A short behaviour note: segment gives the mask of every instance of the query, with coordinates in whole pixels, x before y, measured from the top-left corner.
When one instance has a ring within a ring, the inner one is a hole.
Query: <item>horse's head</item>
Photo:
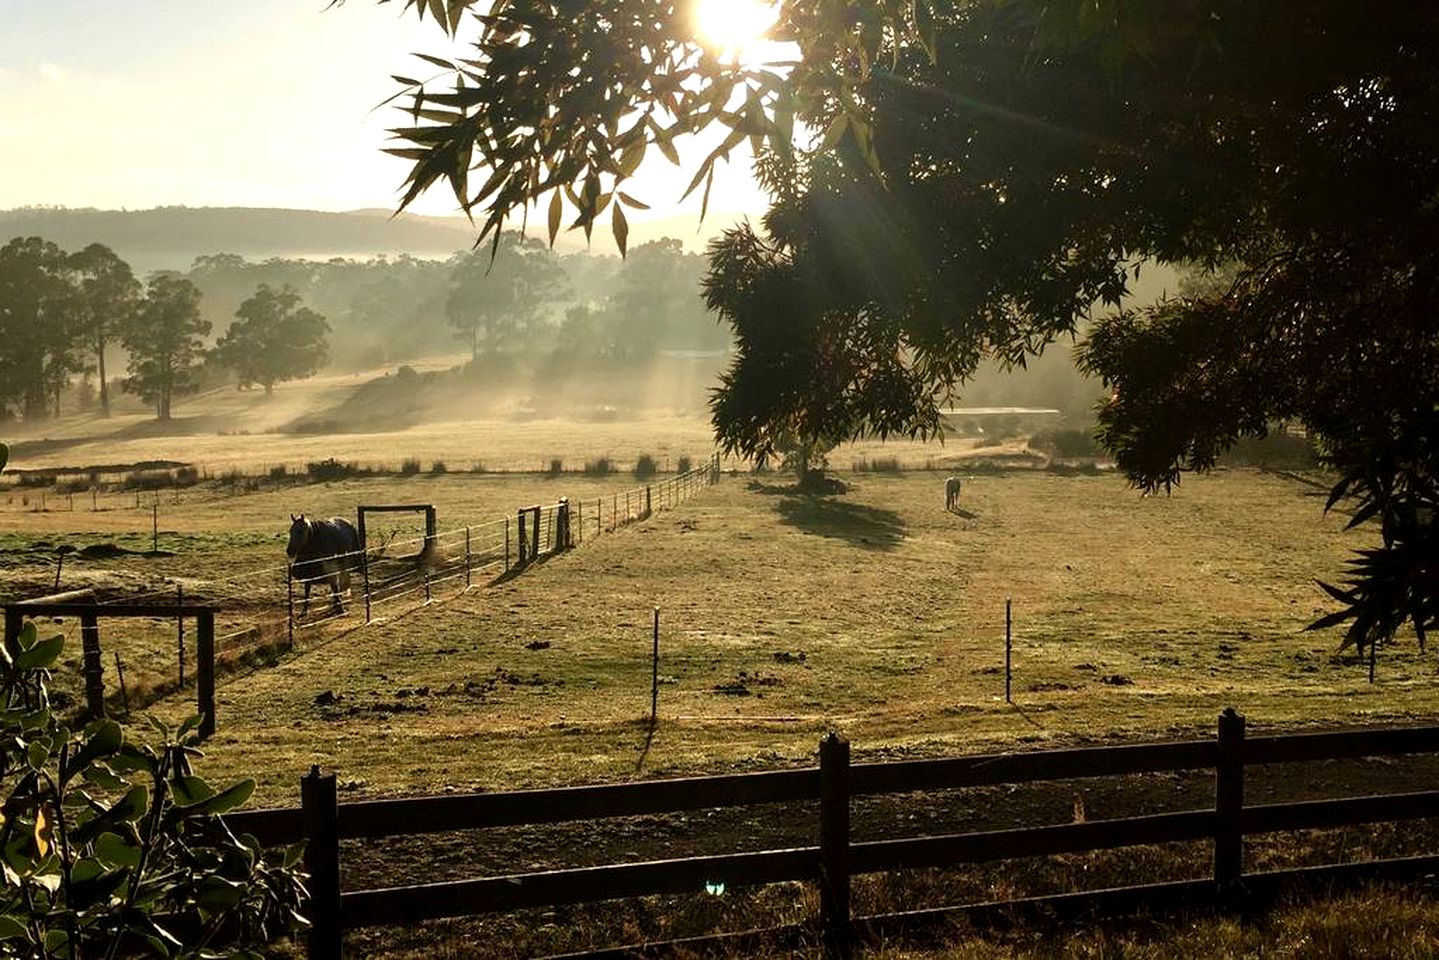
[[[303,513],[299,515],[291,515],[291,523],[286,553],[293,560],[297,557],[311,536],[311,522]]]

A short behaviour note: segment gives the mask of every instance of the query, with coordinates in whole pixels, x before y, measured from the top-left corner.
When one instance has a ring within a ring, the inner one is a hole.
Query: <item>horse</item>
[[[961,489],[961,478],[954,476],[950,476],[945,482],[945,488],[946,510],[952,510],[959,500]]]
[[[344,518],[321,520],[308,518],[303,514],[291,516],[291,524],[286,552],[289,558],[292,576],[305,585],[301,616],[307,615],[312,586],[317,582],[328,581],[332,591],[332,613],[344,613],[340,593],[350,587],[350,570],[360,568],[362,561],[360,538],[354,526]]]

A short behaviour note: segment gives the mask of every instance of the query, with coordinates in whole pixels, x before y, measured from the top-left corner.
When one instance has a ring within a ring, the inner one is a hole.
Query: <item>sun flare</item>
[[[765,41],[765,35],[778,19],[778,5],[767,0],[694,0],[694,15],[698,40],[708,46],[718,50],[721,56],[750,59]]]

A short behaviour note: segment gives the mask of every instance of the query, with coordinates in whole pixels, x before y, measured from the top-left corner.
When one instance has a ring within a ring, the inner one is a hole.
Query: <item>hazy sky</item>
[[[431,21],[400,14],[401,3],[350,0],[341,8],[326,10],[322,0],[0,0],[0,209],[30,205],[137,209],[161,205],[298,207],[331,210],[393,206],[408,165],[380,153],[388,128],[404,118],[392,108],[373,109],[397,89],[389,75],[429,76],[436,72],[409,55],[415,51],[445,54],[448,41]],[[632,191],[655,207],[650,216],[670,216],[687,180],[657,156]],[[755,213],[764,207],[743,165],[718,175],[711,209]],[[414,206],[420,213],[454,213],[454,198],[436,189]]]

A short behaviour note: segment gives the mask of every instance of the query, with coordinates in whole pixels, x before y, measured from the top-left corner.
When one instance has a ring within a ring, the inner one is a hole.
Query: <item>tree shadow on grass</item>
[[[901,516],[894,511],[822,497],[804,496],[786,496],[776,505],[782,521],[812,535],[844,540],[858,547],[875,550],[893,550],[904,540],[906,528]]]

